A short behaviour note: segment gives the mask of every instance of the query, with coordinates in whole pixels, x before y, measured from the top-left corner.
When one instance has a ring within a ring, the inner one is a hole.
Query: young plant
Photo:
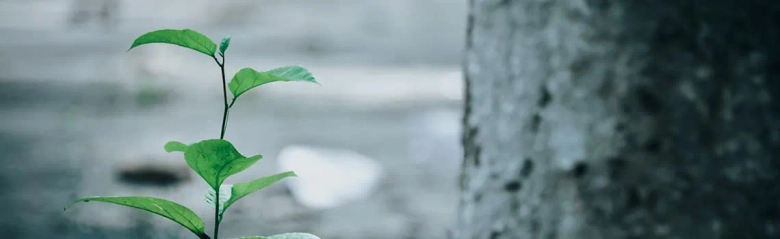
[[[225,53],[230,43],[230,37],[225,37],[218,46],[203,34],[189,29],[178,30],[165,29],[144,33],[134,41],[128,51],[138,46],[155,43],[172,44],[191,49],[212,57],[221,70],[224,105],[219,139],[208,139],[189,144],[173,141],[166,143],[163,148],[168,152],[183,152],[186,163],[209,185],[210,189],[206,196],[206,201],[214,207],[214,227],[213,238],[218,239],[220,223],[226,210],[238,200],[284,178],[296,176],[292,171],[273,175],[231,185],[223,183],[227,178],[248,168],[261,159],[261,155],[247,157],[243,155],[228,141],[224,139],[230,109],[241,95],[254,88],[267,83],[297,81],[317,83],[311,73],[301,66],[287,66],[265,71],[258,71],[251,68],[244,68],[238,71],[228,84],[225,77]],[[134,196],[120,197],[90,197],[74,200],[70,205],[81,202],[102,202],[125,206],[147,211],[169,219],[188,229],[200,239],[212,239],[205,231],[205,224],[201,218],[188,208],[174,202],[158,198]],[[287,233],[278,235],[268,236],[241,237],[247,239],[320,239],[308,233]],[[228,103],[227,90],[233,94],[232,100]]]

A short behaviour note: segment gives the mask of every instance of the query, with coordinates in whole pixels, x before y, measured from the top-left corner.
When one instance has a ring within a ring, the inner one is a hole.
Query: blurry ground
[[[226,137],[244,154],[264,154],[264,160],[234,178],[234,182],[277,172],[275,158],[282,148],[293,143],[351,149],[379,160],[388,174],[371,199],[317,212],[296,204],[280,184],[243,199],[231,208],[223,223],[222,237],[307,230],[328,239],[357,239],[442,238],[454,216],[457,188],[461,81],[458,67],[465,19],[465,1],[424,0],[285,0],[243,1],[171,0],[161,1],[137,0],[120,2],[114,25],[102,25],[92,21],[70,26],[72,1],[4,0],[0,2],[0,166],[0,211],[0,230],[6,238],[189,238],[185,231],[165,219],[106,204],[82,204],[63,212],[63,205],[78,197],[98,195],[143,195],[163,197],[184,204],[204,216],[212,214],[202,197],[206,187],[196,176],[172,186],[160,187],[127,184],[118,179],[117,170],[128,165],[160,163],[169,168],[185,168],[181,155],[164,153],[161,146],[171,139],[187,142],[218,136],[222,110],[217,68],[207,56],[170,46],[149,46],[125,53],[133,38],[144,32],[161,28],[194,28],[217,40],[231,34],[233,41],[228,53],[229,76],[242,66],[264,69],[298,63],[310,69],[323,86],[289,83],[270,85],[241,98],[234,109]],[[98,6],[101,1],[83,1],[87,9]]]

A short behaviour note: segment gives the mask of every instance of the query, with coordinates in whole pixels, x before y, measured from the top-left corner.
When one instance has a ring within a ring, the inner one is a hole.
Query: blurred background
[[[204,217],[210,232],[213,211],[203,198],[208,186],[188,169],[180,153],[165,153],[162,146],[171,139],[189,143],[218,136],[223,104],[219,68],[206,55],[170,45],[148,45],[126,52],[135,37],[149,31],[167,28],[189,28],[202,32],[217,42],[226,35],[233,39],[227,54],[227,78],[244,66],[262,70],[288,65],[301,65],[310,70],[322,85],[299,83],[273,83],[243,95],[232,110],[226,136],[244,155],[264,154],[260,163],[228,180],[229,184],[288,170],[301,171],[296,188],[284,180],[232,205],[222,223],[220,237],[267,235],[291,231],[310,232],[329,239],[359,239],[444,238],[455,219],[460,152],[461,77],[460,63],[466,20],[466,1],[424,0],[132,0],[0,0],[0,132],[0,184],[1,230],[5,238],[190,238],[189,232],[166,219],[136,210],[100,203],[79,204],[63,211],[69,200],[89,196],[156,196],[179,202]],[[305,191],[326,188],[325,192]]]

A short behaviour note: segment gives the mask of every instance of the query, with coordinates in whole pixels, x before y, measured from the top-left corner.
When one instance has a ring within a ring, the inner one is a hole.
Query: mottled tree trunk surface
[[[614,0],[471,0],[465,62],[466,97],[463,141],[465,153],[458,225],[452,236],[460,239],[589,238],[780,238],[780,161],[780,59],[780,1],[738,0]]]

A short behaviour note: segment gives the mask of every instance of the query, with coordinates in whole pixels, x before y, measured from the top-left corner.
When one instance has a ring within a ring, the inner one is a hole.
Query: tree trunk
[[[464,151],[459,218],[453,237],[462,239],[587,238],[780,238],[780,163],[776,160],[780,148],[780,0],[656,0],[652,1],[562,0],[470,0],[465,66],[466,95],[463,138]]]

